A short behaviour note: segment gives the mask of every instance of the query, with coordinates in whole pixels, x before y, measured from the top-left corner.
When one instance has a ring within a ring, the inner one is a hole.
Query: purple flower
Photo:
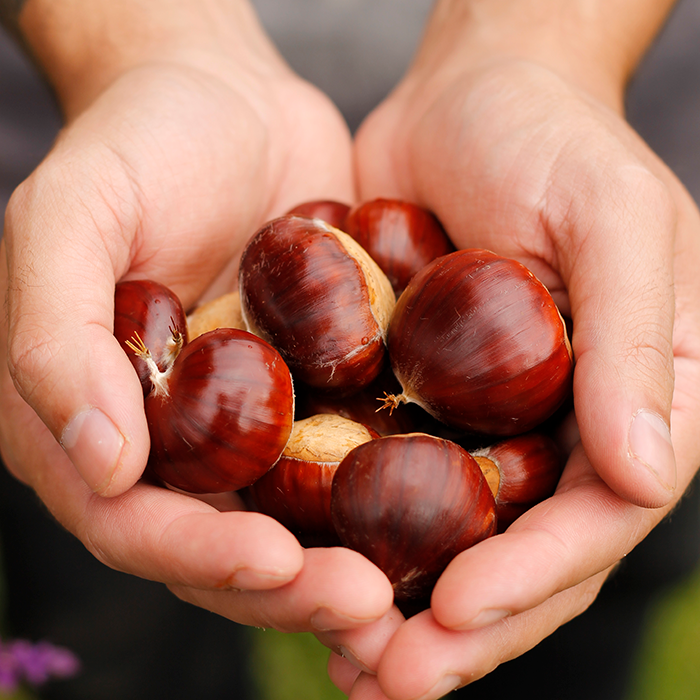
[[[20,681],[20,672],[13,655],[0,641],[0,692],[11,693],[17,689]]]
[[[40,686],[52,678],[65,678],[75,675],[80,669],[80,663],[76,656],[69,650],[44,641],[34,644],[25,640],[16,640],[4,643],[0,638],[0,690],[7,692],[13,692],[23,680],[33,686]]]

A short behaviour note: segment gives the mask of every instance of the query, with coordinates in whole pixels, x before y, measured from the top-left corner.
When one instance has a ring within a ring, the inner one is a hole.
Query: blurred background
[[[45,638],[75,650],[83,661],[83,671],[76,679],[54,683],[41,692],[41,698],[108,700],[112,698],[254,698],[258,700],[330,700],[343,697],[326,679],[325,666],[329,653],[310,635],[293,635],[243,628],[181,603],[159,585],[125,576],[102,567],[48,516],[29,491],[12,480],[2,468],[0,472],[0,637]],[[632,670],[624,700],[696,699],[700,697],[700,573],[698,569],[700,512],[696,487],[669,521],[633,552],[592,609],[571,624],[543,653],[565,649],[567,635],[586,627],[598,629],[611,649],[611,658]],[[338,104],[353,130],[401,76],[418,40],[431,3],[396,0],[297,0],[293,3],[256,0],[262,21],[295,70],[325,90]],[[681,0],[664,31],[644,61],[629,91],[628,116],[633,125],[700,202],[700,11],[698,0]],[[61,122],[48,90],[10,40],[0,35],[0,206],[3,211],[13,188],[27,176],[51,146]],[[618,659],[613,653],[619,637],[605,626],[608,606],[629,608],[631,617],[625,636],[634,640],[628,655]],[[577,670],[564,667],[572,685],[578,683]]]

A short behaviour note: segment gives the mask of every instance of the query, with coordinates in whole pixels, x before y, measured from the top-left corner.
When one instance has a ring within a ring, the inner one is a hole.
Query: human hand
[[[327,635],[323,641],[357,663],[331,656],[330,675],[353,700],[383,698],[434,698],[482,676],[502,662],[521,654],[590,605],[611,570],[678,502],[700,464],[697,424],[700,403],[693,389],[700,378],[700,285],[693,272],[700,257],[700,219],[695,205],[677,180],[626,124],[621,109],[625,68],[607,69],[609,57],[587,53],[563,31],[552,45],[532,35],[522,14],[509,30],[471,15],[462,27],[441,2],[414,65],[400,85],[364,124],[357,137],[356,156],[361,200],[382,196],[408,199],[436,212],[458,247],[483,247],[522,261],[548,286],[564,314],[573,319],[574,403],[581,443],[574,447],[555,495],[520,518],[509,530],[462,553],[451,563],[435,587],[430,609],[404,622],[396,610],[376,624],[347,633]],[[534,46],[517,46],[521,34]],[[667,439],[670,423],[673,427],[672,448]]]
[[[114,568],[168,584],[184,598],[214,590],[231,598],[230,616],[239,622],[290,629],[324,629],[349,626],[383,615],[392,598],[388,581],[368,562],[351,552],[305,552],[290,533],[267,517],[239,510],[239,504],[227,502],[222,512],[203,501],[138,481],[148,456],[149,442],[140,386],[127,357],[112,335],[115,282],[125,278],[152,277],[171,287],[188,307],[235,284],[237,259],[246,240],[263,221],[306,199],[325,197],[353,201],[350,139],[343,121],[325,97],[295,76],[282,62],[243,3],[229,3],[226,18],[197,2],[101,3],[82,13],[79,1],[61,6],[28,0],[21,23],[54,85],[68,120],[49,156],[13,196],[7,214],[0,285],[8,307],[0,332],[1,374],[0,442],[3,460],[14,475],[31,486],[55,517],[99,559]],[[352,587],[337,580],[343,574]]]

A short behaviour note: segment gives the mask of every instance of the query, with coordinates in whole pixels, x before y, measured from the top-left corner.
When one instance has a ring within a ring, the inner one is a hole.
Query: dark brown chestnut
[[[346,217],[344,230],[364,247],[388,277],[397,296],[401,294],[412,277],[422,268],[436,258],[454,251],[455,248],[438,219],[427,209],[411,203],[399,200],[379,198],[354,207]]]
[[[350,206],[344,203],[333,200],[313,200],[299,204],[291,209],[288,214],[313,218],[319,218],[334,227],[344,231],[345,221],[350,210]]]
[[[401,395],[386,397],[389,408],[405,401],[417,403],[448,426],[469,432],[498,436],[508,436],[527,432],[543,422],[561,405],[571,391],[573,363],[571,350],[563,320],[546,287],[521,263],[484,250],[468,249],[448,254],[430,263],[415,276],[399,299],[391,319],[387,340],[392,368],[403,389]]]
[[[126,351],[126,343],[137,335],[149,349],[161,372],[172,362],[188,339],[188,330],[184,309],[178,297],[167,286],[152,280],[143,279],[118,282],[115,289],[115,302],[114,335]],[[146,362],[134,353],[128,352],[129,358],[137,371],[145,396],[151,391],[150,371]]]
[[[386,435],[419,431],[432,432],[424,428],[426,420],[435,422],[432,417],[415,404],[405,405],[394,411],[378,410],[381,406],[377,399],[385,394],[401,392],[401,388],[394,376],[388,364],[378,377],[368,386],[349,396],[336,396],[301,385],[296,385],[295,408],[295,418],[299,420],[318,414],[335,414],[369,427],[381,435]]]
[[[333,414],[320,414],[294,422],[291,437],[278,462],[249,488],[249,494],[258,510],[276,519],[294,534],[304,546],[330,546],[340,544],[331,519],[330,504],[332,479],[339,464],[351,449],[379,436],[375,431],[354,421]]]
[[[380,568],[392,582],[396,601],[424,600],[448,564],[457,554],[495,533],[496,521],[494,497],[478,465],[471,455],[455,443],[425,434],[416,433],[378,438],[353,449],[342,461],[334,476],[331,493],[331,514],[337,532],[344,545],[361,553]]]
[[[386,277],[363,249],[348,235],[320,220],[286,215],[267,223],[249,241],[242,255],[239,274],[241,308],[247,328],[277,348],[297,379],[317,388],[350,394],[369,384],[381,371],[386,358],[385,332],[396,299]]]
[[[291,375],[278,352],[264,341],[243,330],[224,328],[206,333],[187,343],[171,365],[161,372],[145,345],[137,337],[130,345],[149,366],[152,389],[144,401],[151,441],[148,469],[165,483],[190,493],[213,493],[236,490],[248,486],[270,469],[280,456],[290,436],[293,422],[293,391]]]
[[[470,452],[480,466],[495,497],[499,531],[503,531],[522,514],[530,508],[553,494],[562,472],[564,464],[563,456],[559,448],[552,439],[542,433],[529,433],[510,438]]]

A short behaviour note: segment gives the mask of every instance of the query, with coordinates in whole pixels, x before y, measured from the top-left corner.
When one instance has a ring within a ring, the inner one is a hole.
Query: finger
[[[401,612],[394,605],[388,612],[375,622],[356,628],[315,634],[322,643],[357,669],[370,674],[376,673],[381,656],[389,640],[405,619]]]
[[[393,700],[385,694],[380,686],[376,676],[363,673],[361,673],[356,679],[349,693],[349,697],[353,700]]]
[[[585,580],[594,573],[604,571],[631,551],[661,519],[668,509],[647,510],[633,505],[613,493],[592,470],[582,450],[578,448],[572,456],[555,495],[531,509],[502,534],[484,541],[460,554],[452,561],[436,584],[431,603],[436,619],[450,629],[469,629],[482,626],[536,607],[552,596]]]
[[[74,529],[79,538],[88,543],[93,555],[113,568],[171,585],[183,585],[216,590],[265,590],[286,584],[297,575],[303,564],[303,554],[297,540],[277,522],[261,514],[242,511],[219,512],[197,499],[154,486],[140,483],[122,495],[108,499],[96,496],[90,499],[84,519]]]
[[[330,679],[338,689],[346,695],[350,694],[353,684],[361,672],[356,666],[339,654],[335,653],[331,653],[329,659],[327,668],[328,674]]]
[[[11,385],[6,367],[2,373],[3,412],[0,416],[0,442],[3,446],[3,459],[11,471],[34,488],[38,496],[57,520],[82,541],[91,553],[108,566],[149,580],[214,589],[231,588],[263,589],[287,583],[297,575],[303,563],[303,552],[297,540],[281,525],[261,514],[236,511],[220,512],[201,500],[142,482],[117,497],[106,498],[95,495],[78,474],[69,460],[30,407],[26,405]]]
[[[354,551],[343,548],[319,548],[304,550],[304,564],[299,574],[290,583],[270,591],[212,591],[172,585],[171,590],[182,599],[235,621],[264,628],[270,627],[285,632],[321,632],[340,629],[349,629],[370,623],[381,618],[392,605],[393,591],[387,578],[369,561]]]
[[[574,328],[572,342],[576,363],[574,379],[574,401],[582,442],[596,470],[616,493],[633,503],[647,507],[663,507],[673,499],[677,484],[676,463],[670,435],[670,416],[674,377],[673,367],[674,279],[673,273],[676,212],[667,187],[645,167],[619,164],[611,157],[612,163],[599,162],[600,169],[586,178],[585,171],[579,174],[578,189],[552,206],[563,208],[548,223],[557,247],[563,276],[569,292]]]
[[[128,265],[129,246],[122,232],[136,229],[135,202],[126,194],[128,187],[119,177],[124,174],[112,158],[103,154],[106,170],[113,166],[112,197],[124,207],[119,216],[97,190],[99,179],[86,162],[68,168],[53,159],[15,193],[7,210],[6,247],[8,276],[9,364],[16,388],[53,434],[90,488],[103,495],[122,493],[138,479],[146,462],[149,443],[141,390],[130,362],[112,334],[115,276]]]
[[[458,632],[446,629],[438,624],[429,610],[409,619],[393,636],[380,663],[377,679],[382,691],[392,700],[436,700],[450,691],[479,679],[504,662],[523,654],[563,624],[582,612],[593,602],[608,573],[602,573],[548,600],[538,608],[476,630]],[[373,696],[356,694],[354,688],[349,700],[362,700]]]

